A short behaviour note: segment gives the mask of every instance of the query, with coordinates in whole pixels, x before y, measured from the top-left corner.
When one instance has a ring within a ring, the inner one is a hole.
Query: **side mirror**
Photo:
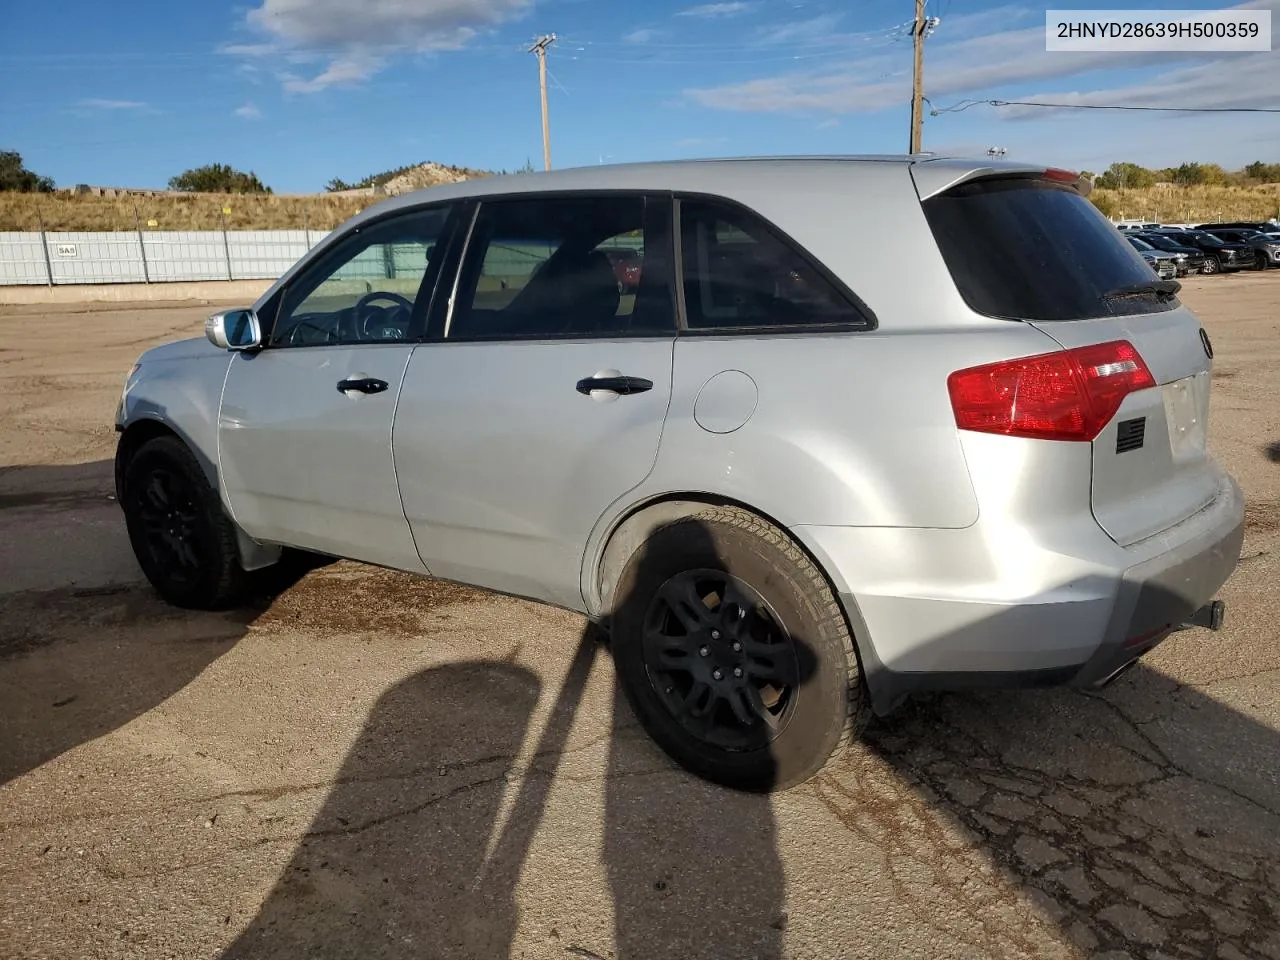
[[[216,313],[207,319],[205,325],[206,336],[215,346],[234,351],[254,350],[262,345],[262,337],[260,324],[255,312],[251,309],[235,309]]]

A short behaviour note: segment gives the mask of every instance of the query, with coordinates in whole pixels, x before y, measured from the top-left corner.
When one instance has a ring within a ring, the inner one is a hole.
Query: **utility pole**
[[[921,150],[923,111],[923,62],[924,40],[940,22],[938,17],[925,17],[926,0],[915,0],[915,15],[913,23],[914,53],[913,88],[911,111],[910,154],[918,154]]]
[[[544,153],[544,169],[549,171],[551,167],[547,90],[546,50],[556,41],[555,33],[538,37],[528,51],[537,54],[539,65],[539,75],[541,102],[542,129]]]

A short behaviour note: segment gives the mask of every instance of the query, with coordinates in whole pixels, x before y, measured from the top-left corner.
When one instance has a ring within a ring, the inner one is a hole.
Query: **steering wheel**
[[[368,324],[377,315],[369,309],[370,305],[378,300],[388,300],[407,312],[404,322],[406,332],[414,305],[412,301],[400,294],[388,291],[373,291],[360,298],[354,306],[354,322],[356,339],[363,340],[384,339],[370,335]]]

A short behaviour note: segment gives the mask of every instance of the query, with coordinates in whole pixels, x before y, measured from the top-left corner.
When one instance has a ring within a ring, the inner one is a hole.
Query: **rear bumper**
[[[1234,480],[1224,474],[1217,497],[1195,515],[1149,539],[1122,549],[1098,530],[1082,535],[1069,552],[1031,537],[1013,538],[1005,531],[982,530],[981,523],[965,530],[856,530],[852,528],[810,527],[797,531],[831,573],[856,638],[875,712],[887,713],[911,693],[981,687],[1094,686],[1104,682],[1155,645],[1211,601],[1237,565],[1243,538],[1243,495]],[[866,557],[881,558],[869,566]]]

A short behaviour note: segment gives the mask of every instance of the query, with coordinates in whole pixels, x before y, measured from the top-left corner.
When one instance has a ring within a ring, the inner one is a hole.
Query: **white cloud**
[[[79,101],[80,106],[94,109],[111,110],[140,110],[149,108],[145,102],[113,99],[90,98]]]
[[[796,42],[840,42],[847,37],[835,33],[835,29],[844,17],[843,13],[831,13],[817,16],[804,20],[797,20],[786,23],[759,27],[757,31],[761,42],[771,44],[784,44]]]
[[[1116,102],[1171,106],[1256,106],[1274,102],[1274,77],[1280,76],[1280,50],[1262,53],[1047,53],[1043,22],[1011,30],[1010,24],[1031,22],[1034,11],[1021,7],[1003,7],[949,20],[932,38],[925,60],[925,93],[938,108],[965,97],[1016,100],[1043,99],[1062,103],[1062,96],[1076,96],[1076,102]],[[721,86],[686,90],[687,97],[710,108],[748,112],[812,112],[840,114],[902,108],[910,99],[909,47],[905,43],[855,58],[851,64],[835,68],[794,71]],[[1143,71],[1134,82],[1084,94],[1041,94],[1038,98],[1010,89],[1114,70]],[[1280,0],[1254,0],[1244,6],[1280,9]],[[1010,107],[1003,114],[1009,118],[1020,115]]]
[[[265,38],[262,42],[230,44],[221,48],[223,53],[244,58],[282,57],[292,63],[321,61],[325,67],[306,77],[290,71],[279,75],[287,92],[312,93],[333,86],[363,82],[384,67],[394,54],[461,49],[480,32],[520,15],[531,8],[534,0],[360,0],[262,0],[261,5],[249,10],[245,18],[248,28]]]
[[[322,72],[308,79],[289,72],[280,74],[285,91],[292,93],[314,93],[332,86],[349,85],[366,81],[381,69],[385,62],[384,58],[372,55],[364,51],[357,50],[345,55],[334,57]]]
[[[742,2],[742,0],[733,0],[733,2],[722,2],[703,4],[679,11],[675,16],[692,17],[710,19],[736,16],[752,8],[756,4],[749,2]]]
[[[234,115],[240,118],[254,120],[261,119],[262,115],[261,111],[252,102],[248,102],[232,111]]]
[[[841,121],[833,117],[820,122],[817,126],[817,129],[831,129],[840,126]]]
[[[659,36],[659,31],[651,28],[644,28],[635,30],[623,36],[622,40],[628,43],[642,44],[647,43]]]

